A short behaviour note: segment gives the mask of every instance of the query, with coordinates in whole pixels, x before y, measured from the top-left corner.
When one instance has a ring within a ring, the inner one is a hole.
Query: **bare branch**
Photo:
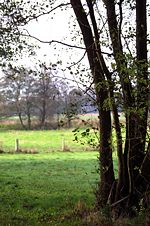
[[[118,203],[119,204],[129,198],[129,195],[127,195],[127,196],[123,198],[112,204],[111,203],[111,207],[115,207]]]
[[[132,57],[133,58],[134,58],[130,48],[129,45],[128,41],[128,37],[125,37],[122,33],[122,36],[125,42],[126,46],[127,49]]]
[[[117,38],[120,38],[121,34],[121,30],[123,18],[122,11],[122,4],[124,0],[120,0],[119,4],[118,2],[120,14],[120,19],[118,33],[119,37]]]
[[[76,62],[75,62],[69,66],[65,67],[68,69],[74,66],[75,66],[81,62],[84,58],[86,54],[86,51],[85,51],[82,57]]]
[[[28,34],[21,33],[20,35],[25,37],[32,38],[38,41],[38,42],[51,45],[53,43],[55,43],[63,45],[68,47],[73,48],[84,50],[86,50],[86,48],[81,46],[72,45],[67,43],[56,40],[46,41],[40,39],[32,35],[25,29],[24,29],[27,33]],[[112,56],[113,55],[112,53],[103,52],[101,53],[105,54],[109,56]],[[93,49],[91,46],[91,50]]]
[[[50,44],[54,43],[61,44],[62,45],[73,48],[81,49],[85,50],[85,47],[84,47],[73,45],[66,43],[56,40],[46,41],[40,39],[30,34],[29,34],[30,33],[26,30],[28,34],[23,34],[24,33],[21,34],[22,36],[32,38],[36,40],[41,43],[48,44],[52,45]]]
[[[40,17],[46,15],[48,15],[57,9],[61,7],[69,6],[71,4],[69,3],[64,3],[60,4],[50,10],[46,12],[43,12],[38,15],[33,15],[35,16],[25,18],[25,24],[24,22],[23,26],[33,20],[36,20]]]

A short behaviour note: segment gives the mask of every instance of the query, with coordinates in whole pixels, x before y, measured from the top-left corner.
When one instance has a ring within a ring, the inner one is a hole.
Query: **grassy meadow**
[[[21,150],[31,150],[35,151],[42,152],[63,151],[64,150],[64,146],[68,148],[68,151],[81,151],[85,149],[86,147],[78,143],[73,141],[74,140],[74,136],[72,130],[68,130],[62,129],[64,130],[34,130],[30,131],[16,130],[4,130],[0,131],[0,148],[5,151],[14,151],[15,147],[16,139],[19,139],[19,145]]]
[[[83,211],[85,207],[90,208],[94,203],[94,196],[93,192],[95,188],[97,179],[97,175],[96,171],[97,167],[97,152],[72,152],[68,153],[56,152],[46,154],[43,153],[39,154],[0,154],[0,199],[1,203],[0,208],[0,225],[30,225],[28,226],[37,225],[69,225],[73,225],[78,222],[78,211]]]
[[[73,141],[74,139],[74,135],[72,129],[50,130],[38,130],[26,131],[14,129],[9,124],[6,126],[1,124],[0,135],[0,220],[0,226],[37,226],[39,225],[62,226],[123,226],[132,225],[141,226],[141,219],[135,219],[133,223],[120,221],[116,224],[110,222],[107,216],[95,213],[93,209],[95,201],[95,197],[94,193],[99,179],[97,171],[98,169],[98,152],[91,149],[87,146]],[[19,139],[19,144],[20,152],[15,152],[15,147],[16,139]],[[117,162],[114,152],[114,162],[117,174]],[[98,224],[94,222],[99,222]]]
[[[73,141],[74,137],[72,129],[52,130],[34,130],[30,131],[16,130],[15,125],[3,124],[0,131],[0,148],[1,152],[0,157],[0,212],[0,225],[13,225],[17,226],[22,225],[44,225],[61,226],[80,225],[80,215],[83,214],[84,210],[92,207],[95,201],[94,192],[98,178],[97,169],[98,168],[97,161],[98,152],[94,151],[87,151],[85,146]],[[19,144],[20,152],[16,154],[15,149],[16,139],[19,139]]]

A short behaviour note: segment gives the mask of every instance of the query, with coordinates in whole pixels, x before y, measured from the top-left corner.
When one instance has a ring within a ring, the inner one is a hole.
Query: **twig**
[[[113,207],[122,202],[128,198],[129,198],[129,195],[127,195],[127,196],[123,198],[112,204],[111,203],[111,207]]]
[[[46,12],[42,12],[42,13],[36,16],[34,15],[29,18],[30,17],[26,17],[25,20],[25,24],[24,22],[23,26],[33,20],[37,20],[39,17],[50,14],[51,13],[57,9],[62,7],[70,5],[70,3],[64,3],[60,4],[50,10]]]

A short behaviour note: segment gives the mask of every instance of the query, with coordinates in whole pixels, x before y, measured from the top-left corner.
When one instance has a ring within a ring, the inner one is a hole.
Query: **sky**
[[[47,41],[56,40],[73,45],[76,43],[72,40],[73,36],[73,33],[71,36],[71,31],[69,28],[69,23],[71,20],[72,9],[68,9],[67,11],[62,11],[58,8],[55,13],[55,15],[53,14],[47,15],[40,17],[36,22],[35,20],[29,23],[26,27],[26,28],[30,34],[30,35],[34,36],[43,41]],[[70,49],[67,47],[60,44],[50,44],[52,45],[47,44],[43,44],[31,38],[31,42],[36,43],[41,47],[41,49],[36,51],[38,52],[37,53],[38,57],[48,62],[50,60],[54,62],[58,60],[62,60],[64,64],[64,66],[68,66],[65,64],[69,61],[72,65],[73,61],[77,60],[83,55],[84,51],[82,49],[81,51],[76,49]],[[76,37],[77,40],[80,37]]]
[[[58,8],[55,12],[55,15],[53,14],[42,16],[36,20],[29,23],[29,24],[24,28],[28,30],[29,34],[43,41],[48,41],[55,40],[59,41],[73,45],[80,43],[81,47],[80,38],[76,33],[74,29],[74,19],[70,17],[73,13],[71,8],[66,11],[62,11]],[[70,74],[70,70],[67,70],[68,67],[81,59],[85,53],[85,50],[82,50],[74,48],[70,48],[63,45],[54,43],[50,45],[41,43],[34,38],[30,38],[31,43],[39,45],[41,49],[37,49],[36,52],[37,55],[29,58],[25,57],[20,62],[26,65],[31,65],[34,67],[35,62],[39,59],[44,62],[46,62],[48,66],[50,62],[51,63],[55,63],[58,61],[62,61],[62,65],[58,65],[58,69],[60,77],[64,77],[68,78],[70,83],[73,84],[71,80],[75,80],[79,83],[79,79]],[[88,62],[85,56],[82,62],[82,67],[88,67]],[[72,70],[75,71],[76,69],[72,67]],[[66,72],[62,72],[63,69]]]
[[[72,45],[82,45],[80,42],[80,37],[77,32],[74,26],[75,24],[74,18],[70,16],[73,15],[73,11],[71,8],[64,11],[64,10],[57,9],[54,14],[47,15],[39,17],[37,21],[35,20],[31,22],[25,27],[32,36],[34,36],[43,41],[48,41],[55,40],[71,44]],[[41,48],[36,50],[37,56],[23,59],[22,62],[28,65],[34,65],[38,58],[39,59],[46,62],[47,64],[52,63],[56,63],[56,62],[61,60],[63,63],[61,67],[63,69],[64,69],[75,62],[79,61],[81,59],[85,52],[84,50],[69,48],[60,44],[43,44],[31,38],[30,41],[35,44],[35,43],[40,46],[40,47]],[[83,67],[87,67],[88,69],[88,62],[86,57],[84,57],[83,63]],[[71,77],[69,72],[66,69],[65,74],[67,77]],[[58,4],[62,1],[61,0],[57,0],[57,4]],[[132,25],[132,21],[130,21],[131,23]],[[150,0],[148,0],[149,3]]]

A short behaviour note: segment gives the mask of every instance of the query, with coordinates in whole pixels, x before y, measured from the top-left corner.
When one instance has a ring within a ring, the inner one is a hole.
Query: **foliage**
[[[99,146],[99,133],[98,128],[96,128],[92,126],[91,126],[87,128],[83,130],[82,130],[79,128],[77,128],[72,131],[74,134],[74,141],[76,141],[76,142],[81,144],[82,145],[87,145],[91,147],[95,150],[99,149],[98,144]]]
[[[34,53],[33,48],[29,45],[27,40],[26,39],[22,39],[21,34],[21,28],[25,23],[26,25],[26,21],[25,17],[30,17],[24,14],[27,13],[27,5],[28,4],[23,1],[15,1],[9,0],[7,1],[2,1],[0,5],[0,30],[1,34],[0,41],[0,56],[2,60],[0,65],[5,65],[6,58],[7,59],[17,59],[19,54],[20,58],[21,57],[23,52],[25,53],[25,49],[29,51],[29,55]]]

